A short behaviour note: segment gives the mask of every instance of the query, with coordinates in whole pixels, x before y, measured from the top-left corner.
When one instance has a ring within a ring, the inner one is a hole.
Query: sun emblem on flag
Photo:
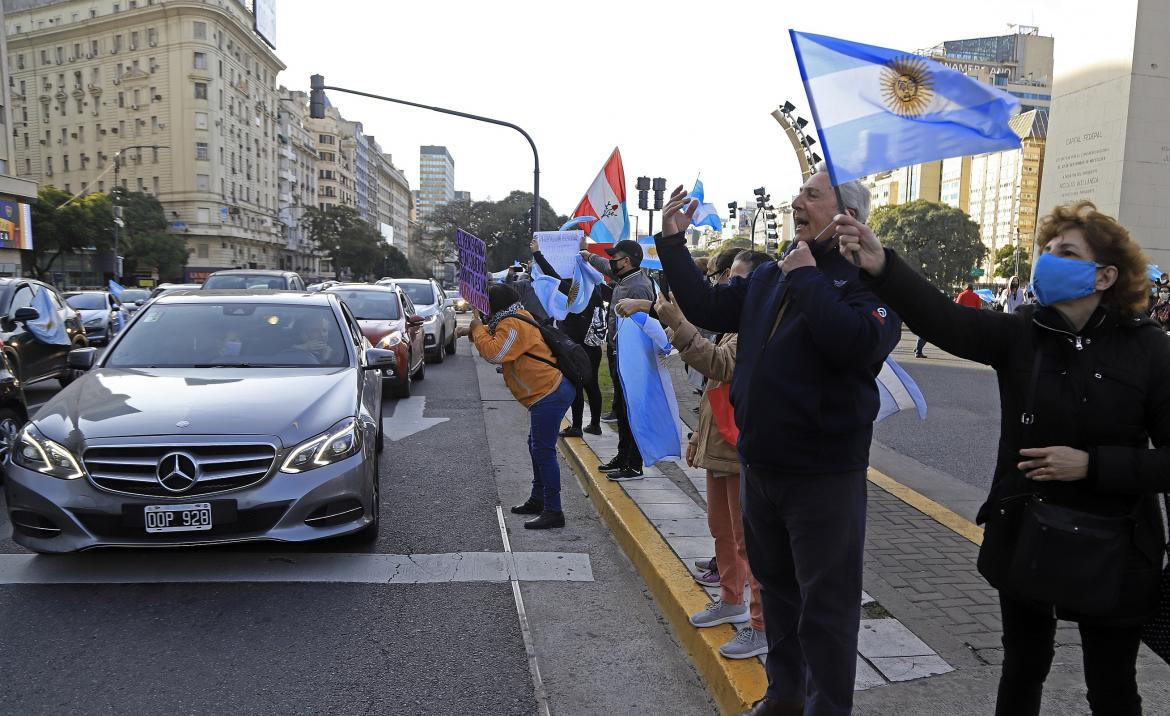
[[[934,82],[928,64],[920,58],[907,56],[891,59],[882,70],[880,79],[882,96],[888,109],[901,117],[914,117],[922,114],[930,103],[934,95]]]

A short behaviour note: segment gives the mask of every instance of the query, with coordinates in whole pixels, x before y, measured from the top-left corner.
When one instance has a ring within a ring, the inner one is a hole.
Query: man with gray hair
[[[834,230],[839,207],[827,173],[820,165],[792,202],[796,246],[779,261],[762,264],[751,275],[714,288],[702,279],[686,248],[685,232],[695,208],[680,185],[663,211],[663,231],[656,239],[659,255],[677,304],[691,323],[716,332],[737,332],[739,342],[730,396],[740,433],[737,449],[743,467],[741,495],[749,564],[760,585],[768,645],[768,690],[749,714],[849,714],[852,706],[859,622],[866,507],[866,475],[872,427],[880,402],[875,378],[900,335],[900,319],[859,281],[859,269],[840,254]],[[853,181],[839,188],[846,210],[861,221],[868,219],[869,193]],[[716,602],[708,610],[733,612],[737,607]]]

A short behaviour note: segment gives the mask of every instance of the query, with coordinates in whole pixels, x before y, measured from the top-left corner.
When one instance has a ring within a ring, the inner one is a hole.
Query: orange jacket
[[[470,334],[475,347],[484,358],[490,362],[502,365],[505,383],[518,401],[528,408],[557,389],[563,376],[558,368],[540,361],[533,355],[555,364],[553,355],[537,327],[510,316],[501,320],[493,334],[483,325],[474,325]],[[519,315],[533,321],[532,315],[526,311],[520,311]]]

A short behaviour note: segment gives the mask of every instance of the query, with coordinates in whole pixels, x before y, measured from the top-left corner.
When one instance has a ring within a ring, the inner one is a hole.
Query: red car
[[[366,284],[337,284],[324,290],[338,296],[357,320],[361,331],[374,347],[394,351],[397,355],[396,367],[383,369],[383,378],[394,398],[410,398],[412,381],[423,380],[425,376],[425,363],[423,318],[417,315],[414,305],[403,291],[395,286],[381,286]]]

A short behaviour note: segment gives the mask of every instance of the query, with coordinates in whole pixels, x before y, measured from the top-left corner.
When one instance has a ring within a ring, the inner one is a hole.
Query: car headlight
[[[392,332],[383,337],[378,343],[378,347],[380,348],[389,349],[403,342],[399,333],[395,332]]]
[[[57,478],[70,480],[82,477],[84,474],[76,459],[69,450],[58,443],[48,439],[30,423],[18,435],[15,448],[12,452],[12,460],[18,466]]]
[[[288,456],[281,467],[281,472],[294,474],[300,473],[343,460],[358,452],[360,446],[356,430],[358,422],[352,417],[341,421],[328,431],[298,445]]]

